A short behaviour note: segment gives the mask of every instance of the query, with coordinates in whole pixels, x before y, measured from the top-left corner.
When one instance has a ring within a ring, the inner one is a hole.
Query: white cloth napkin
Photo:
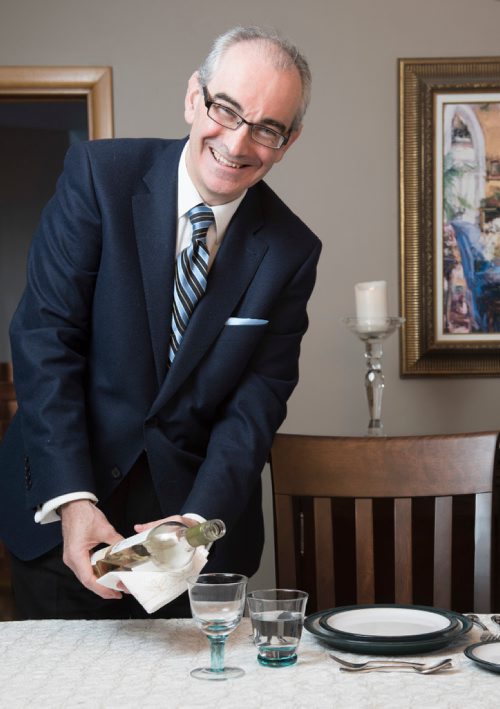
[[[198,574],[207,562],[208,550],[203,546],[198,546],[189,564],[180,569],[167,571],[161,570],[151,561],[146,562],[126,571],[111,571],[99,578],[98,582],[107,587],[119,590],[116,585],[121,581],[129,591],[143,607],[147,613],[151,614],[183,593],[187,588],[187,577]]]

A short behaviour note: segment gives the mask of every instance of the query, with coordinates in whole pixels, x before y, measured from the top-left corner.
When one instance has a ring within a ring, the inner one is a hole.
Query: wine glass
[[[211,656],[211,666],[193,669],[190,673],[194,678],[213,680],[224,680],[244,676],[244,670],[237,667],[224,667],[224,660],[225,642],[228,636],[237,626],[241,620],[245,605],[246,585],[249,579],[242,574],[222,573],[206,573],[188,578],[187,583],[192,614],[196,623],[207,636],[210,642]]]

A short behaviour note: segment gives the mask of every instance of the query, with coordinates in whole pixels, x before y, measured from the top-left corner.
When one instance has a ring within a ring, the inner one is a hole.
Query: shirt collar
[[[189,140],[184,147],[179,163],[178,174],[178,219],[184,217],[189,210],[203,201],[195,187],[188,173],[186,165],[186,154],[189,143]],[[225,204],[212,206],[213,210],[218,238],[222,238],[232,217],[246,194],[246,189],[243,194],[236,199]]]

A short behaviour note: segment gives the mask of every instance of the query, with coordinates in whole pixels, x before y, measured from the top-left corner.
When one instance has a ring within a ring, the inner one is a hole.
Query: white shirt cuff
[[[75,492],[59,496],[47,501],[42,505],[38,507],[33,520],[37,523],[43,524],[60,521],[60,516],[56,510],[64,504],[79,499],[88,499],[94,502],[98,501],[97,497],[93,494],[88,492]]]

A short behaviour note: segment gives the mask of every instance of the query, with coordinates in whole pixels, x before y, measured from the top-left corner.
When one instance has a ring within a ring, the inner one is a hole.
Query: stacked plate
[[[306,617],[305,628],[319,639],[336,648],[355,653],[397,655],[430,652],[445,647],[471,629],[473,623],[466,617],[456,612],[425,606],[389,604],[346,606],[318,612]]]
[[[476,643],[464,649],[464,654],[469,658],[485,669],[489,670],[493,672],[500,673],[500,641],[486,641],[482,642]]]

